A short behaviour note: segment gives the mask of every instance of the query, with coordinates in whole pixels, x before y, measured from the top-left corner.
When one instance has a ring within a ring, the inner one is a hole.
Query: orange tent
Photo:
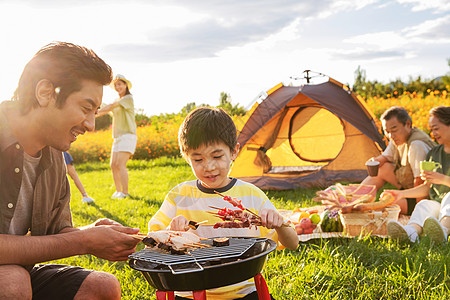
[[[383,140],[379,129],[374,121],[375,117],[366,105],[364,101],[342,84],[329,77],[325,83],[297,86],[286,86],[279,84],[267,92],[267,97],[254,109],[238,136],[241,149],[231,169],[230,176],[239,178],[252,183],[263,189],[290,189],[300,187],[325,187],[339,181],[358,182],[368,176],[364,164],[371,157],[379,155],[386,146]]]

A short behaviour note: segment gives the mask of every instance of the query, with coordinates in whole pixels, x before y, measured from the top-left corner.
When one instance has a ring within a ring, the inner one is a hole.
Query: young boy
[[[236,128],[230,116],[223,109],[202,107],[192,111],[185,119],[180,128],[178,137],[181,154],[190,165],[197,180],[185,182],[178,185],[169,192],[160,209],[148,223],[149,231],[155,231],[165,229],[185,231],[190,220],[198,222],[207,220],[206,226],[199,226],[195,233],[206,238],[221,236],[237,237],[265,237],[278,241],[284,246],[290,249],[295,249],[298,245],[298,237],[293,227],[282,227],[284,220],[264,193],[255,186],[237,179],[228,177],[231,163],[236,158],[239,148],[237,141]],[[262,226],[247,228],[222,228],[214,229],[213,225],[221,220],[207,212],[218,212],[214,207],[237,209],[227,202],[216,192],[241,200],[243,206],[258,214],[261,218]],[[258,299],[256,289],[252,279],[232,285],[207,291],[207,298],[216,299]],[[192,295],[192,293],[180,293],[179,295]]]

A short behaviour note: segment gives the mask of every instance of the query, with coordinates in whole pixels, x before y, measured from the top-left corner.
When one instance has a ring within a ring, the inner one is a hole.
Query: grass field
[[[402,246],[388,239],[374,238],[355,239],[339,238],[340,239],[317,240],[300,244],[296,251],[285,250],[277,251],[270,254],[263,272],[271,293],[277,299],[444,299],[449,297],[450,281],[449,277],[450,255],[450,247],[433,245],[429,240],[409,246]],[[141,228],[141,232],[147,232],[146,224],[159,207],[168,191],[178,183],[194,178],[189,166],[180,158],[160,158],[150,161],[133,161],[129,162],[130,190],[131,198],[120,200],[109,199],[114,190],[112,178],[108,163],[89,163],[75,166],[87,191],[97,201],[92,205],[82,204],[80,195],[71,181],[72,193],[72,201],[71,205],[75,226],[86,225],[102,217],[108,217],[128,226]],[[126,262],[109,262],[89,255],[58,260],[54,262],[80,266],[113,273],[122,283],[122,299],[156,299],[154,291],[147,283],[141,273],[130,268]],[[265,191],[278,209],[289,209],[316,205],[311,200],[316,190],[311,189],[299,189],[287,191]],[[138,250],[144,247],[140,243]]]

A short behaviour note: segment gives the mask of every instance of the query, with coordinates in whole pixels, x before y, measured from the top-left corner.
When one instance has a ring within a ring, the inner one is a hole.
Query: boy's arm
[[[298,247],[299,241],[299,240],[298,236],[294,228],[290,227],[279,227],[274,229],[276,230],[280,242],[282,245],[289,249],[294,250]]]
[[[174,217],[176,217],[177,209],[176,205],[173,199],[175,198],[175,193],[172,191],[167,194],[167,195],[159,210],[156,213],[150,220],[148,223],[148,232],[162,230],[167,228]]]
[[[270,229],[275,229],[277,233],[279,242],[285,247],[293,250],[297,248],[299,242],[297,234],[293,227],[283,227],[284,220],[283,216],[280,215],[276,209],[265,208],[260,211],[261,222],[263,226]]]

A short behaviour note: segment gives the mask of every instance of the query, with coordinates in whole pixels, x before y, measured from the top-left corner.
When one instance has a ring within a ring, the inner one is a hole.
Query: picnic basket
[[[387,236],[387,229],[386,225],[389,220],[398,220],[400,209],[398,205],[394,204],[386,207],[381,210],[376,210],[363,212],[353,213],[340,213],[340,218],[343,225],[344,231],[344,235],[357,236],[375,235],[382,236]]]

